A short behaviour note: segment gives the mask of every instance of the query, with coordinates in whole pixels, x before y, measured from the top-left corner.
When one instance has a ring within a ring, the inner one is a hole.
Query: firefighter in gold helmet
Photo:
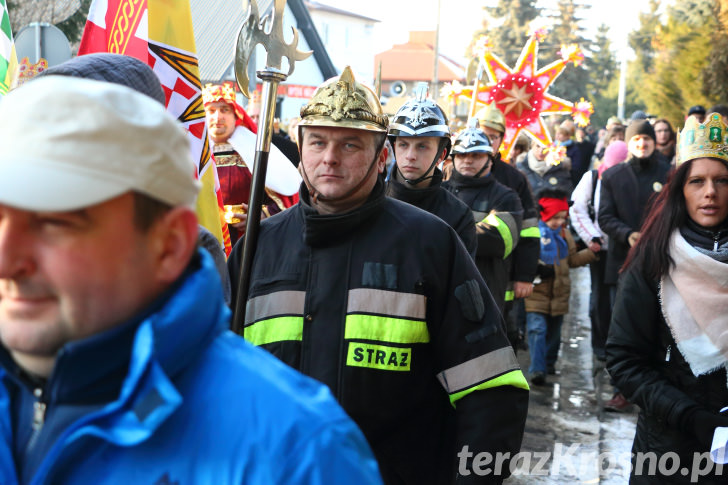
[[[519,451],[527,412],[528,386],[501,326],[501,318],[486,285],[457,234],[443,220],[403,202],[385,196],[384,172],[388,121],[373,90],[356,81],[349,67],[341,75],[322,84],[301,112],[299,139],[302,180],[299,205],[262,221],[250,281],[243,333],[246,340],[271,352],[287,364],[326,384],[365,434],[379,462],[385,484],[451,483],[484,478],[472,467],[473,456],[483,452],[508,457]],[[238,243],[229,259],[232,281],[237,283],[242,246]],[[510,474],[507,460],[489,473],[488,481],[498,481]]]
[[[513,263],[511,273],[511,288],[506,295],[506,318],[509,330],[509,337],[515,346],[518,339],[523,337],[519,330],[525,330],[525,312],[522,299],[530,296],[533,290],[533,281],[535,277],[540,249],[540,235],[538,227],[538,214],[529,185],[525,176],[513,165],[502,159],[499,150],[502,144],[506,129],[506,119],[494,102],[480,110],[476,115],[481,129],[491,141],[494,151],[491,174],[500,183],[516,191],[521,201],[524,213],[518,245],[513,249]],[[514,320],[521,314],[522,325],[518,325]],[[513,304],[515,299],[516,304],[514,309]]]

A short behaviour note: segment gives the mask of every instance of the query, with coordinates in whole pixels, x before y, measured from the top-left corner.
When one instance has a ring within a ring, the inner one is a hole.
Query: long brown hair
[[[676,134],[670,122],[665,118],[659,118],[653,123],[653,127],[656,127],[658,123],[665,123],[668,129],[669,133],[668,145],[671,142],[675,142],[676,140]]]

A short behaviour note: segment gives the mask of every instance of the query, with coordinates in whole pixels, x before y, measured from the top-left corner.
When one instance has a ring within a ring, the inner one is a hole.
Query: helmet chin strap
[[[442,138],[438,146],[438,150],[436,155],[430,166],[422,176],[416,179],[412,180],[405,177],[399,169],[398,165],[396,165],[397,172],[407,184],[415,186],[422,182],[422,181],[434,178],[434,168],[439,160],[443,150],[447,142],[447,139]],[[431,175],[426,175],[431,172]]]
[[[480,177],[485,170],[489,168],[492,164],[493,159],[491,154],[491,156],[489,156],[488,160],[481,169],[481,170],[477,172],[474,176],[474,178],[476,178]]]
[[[304,167],[303,160],[299,165],[300,171],[306,185],[308,187],[312,203],[315,204],[319,202],[337,202],[348,198],[361,188],[367,180],[376,164],[382,149],[386,141],[386,136],[384,136],[382,141],[375,152],[375,155],[366,173],[359,183],[346,193],[338,197],[328,197],[321,195],[321,194],[310,181]]]

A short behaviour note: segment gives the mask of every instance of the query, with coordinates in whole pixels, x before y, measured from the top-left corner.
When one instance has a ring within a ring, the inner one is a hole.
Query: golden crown
[[[236,104],[236,95],[232,83],[227,82],[220,85],[206,84],[202,90],[203,103],[208,104],[213,102],[222,101],[232,104]]]
[[[707,115],[703,123],[698,122],[694,116],[689,116],[682,130],[678,130],[677,140],[676,167],[687,161],[699,158],[716,158],[728,162],[728,126],[724,123],[720,114],[712,113]]]

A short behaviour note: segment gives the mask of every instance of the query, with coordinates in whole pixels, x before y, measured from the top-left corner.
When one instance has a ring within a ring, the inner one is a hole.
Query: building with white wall
[[[228,0],[191,0],[191,11],[202,83],[220,83],[224,81],[235,81],[234,66],[235,52],[239,30],[245,19],[246,12],[243,8],[243,2]],[[303,0],[288,0],[285,9],[283,23],[284,39],[289,42],[292,38],[291,27],[295,27],[299,32],[298,49],[302,51],[313,50],[313,55],[303,61],[296,62],[293,74],[278,87],[278,103],[276,115],[286,124],[288,120],[298,117],[301,108],[308,100],[313,90],[326,79],[335,76],[337,72],[306,8]],[[249,91],[260,90],[260,82],[255,75],[255,71],[265,67],[266,53],[262,46],[258,46],[248,68],[248,76],[251,80]],[[273,0],[259,0],[257,3],[261,17],[272,9]],[[239,101],[242,106],[246,106],[249,101],[240,95]],[[284,60],[284,70],[288,61]]]
[[[351,66],[356,78],[368,84],[373,85],[376,74],[374,67],[374,57],[376,53],[374,49],[374,27],[380,21],[362,15],[310,0],[305,0],[305,4],[309,11],[321,39],[337,71],[341,72],[347,65]]]

